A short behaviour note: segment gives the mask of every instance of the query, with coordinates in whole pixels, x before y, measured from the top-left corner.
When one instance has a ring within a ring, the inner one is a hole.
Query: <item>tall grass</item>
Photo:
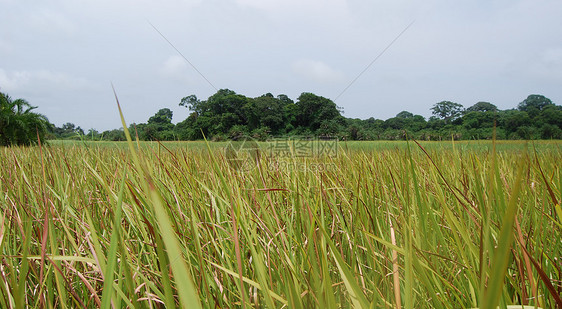
[[[347,145],[341,142],[338,157],[290,158],[292,165],[276,165],[281,158],[263,156],[251,171],[232,169],[221,147],[192,147],[190,143],[139,148],[135,142],[132,149],[90,143],[56,144],[40,148],[0,148],[0,304],[1,308],[42,307],[114,307],[195,307],[376,308],[491,308],[521,305],[545,308],[561,306],[562,211],[560,207],[562,181],[560,144],[551,142],[534,146],[521,143],[495,145],[485,142],[481,144],[403,143],[381,146],[374,143]],[[323,169],[291,168],[302,165],[331,167]]]

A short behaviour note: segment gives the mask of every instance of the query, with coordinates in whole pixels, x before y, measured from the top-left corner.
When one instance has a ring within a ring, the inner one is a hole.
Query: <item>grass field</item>
[[[562,208],[561,141],[521,142],[420,142],[338,142],[336,155],[304,157],[264,155],[244,169],[236,169],[225,151],[226,143],[187,142],[151,143],[111,143],[54,141],[43,147],[0,149],[0,308],[150,307],[219,308],[237,307],[302,308],[503,308],[514,304],[553,309],[562,306]]]

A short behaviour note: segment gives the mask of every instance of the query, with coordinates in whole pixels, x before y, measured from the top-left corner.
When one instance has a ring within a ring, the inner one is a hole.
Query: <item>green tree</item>
[[[173,131],[176,137],[183,139],[200,139],[204,135],[215,140],[227,138],[238,138],[243,134],[249,134],[258,139],[265,139],[269,134],[278,135],[284,134],[297,135],[323,134],[341,136],[351,140],[403,139],[406,135],[425,140],[447,139],[488,139],[493,137],[494,125],[497,138],[559,138],[562,125],[562,107],[553,104],[549,99],[539,95],[531,95],[519,105],[517,109],[502,111],[490,102],[480,101],[465,110],[461,104],[445,101],[434,104],[431,109],[433,116],[427,120],[423,117],[404,110],[386,121],[372,118],[365,120],[344,118],[335,103],[328,99],[311,93],[302,93],[295,104],[287,95],[274,96],[271,92],[255,98],[249,98],[227,89],[221,89],[204,101],[199,100],[194,94],[181,99],[180,105],[189,108],[192,112],[187,119],[177,124]]]
[[[533,118],[539,114],[542,110],[548,106],[554,105],[551,100],[542,95],[531,94],[533,95],[530,95],[518,105],[518,110],[528,113],[531,118]]]
[[[63,124],[61,128],[56,128],[56,132],[59,138],[66,139],[80,139],[80,136],[84,135],[84,133],[83,129],[79,126],[77,126],[73,123],[68,122],[64,124]]]
[[[252,130],[264,127],[268,127],[272,134],[281,134],[285,127],[284,110],[284,103],[280,100],[269,93],[250,100],[248,104],[248,125]]]
[[[493,104],[488,102],[481,101],[471,106],[466,109],[466,112],[497,112],[498,110],[497,106]]]
[[[413,113],[407,111],[403,111],[399,113],[396,116],[396,118],[400,118],[407,119],[412,118],[414,117]]]
[[[187,108],[193,111],[200,112],[201,112],[201,102],[197,97],[196,95],[190,95],[186,97],[185,97],[180,101],[179,106],[182,106]]]
[[[94,140],[99,140],[100,136],[100,133],[96,130],[92,128],[90,128],[87,133],[86,136],[87,139]]]
[[[433,105],[432,109],[432,114],[437,116],[445,121],[445,123],[450,123],[462,115],[463,111],[463,105],[449,101],[443,101]]]
[[[283,110],[284,120],[285,124],[284,133],[289,133],[296,129],[297,123],[298,108],[294,101],[290,99],[285,95],[279,95],[278,98],[283,106]]]
[[[407,129],[411,131],[412,133],[415,132],[419,131],[423,129],[427,126],[427,122],[423,116],[419,115],[413,115],[412,117],[408,119]]]
[[[174,126],[172,123],[173,113],[169,108],[164,108],[159,110],[156,114],[149,118],[147,124],[140,124],[136,126],[137,131],[140,139],[145,140],[174,140]]]
[[[204,101],[200,101],[195,95],[188,96],[182,99],[179,105],[189,108],[193,113],[185,120],[181,123],[179,129],[182,136],[188,135],[198,139],[203,137],[202,133],[209,138],[215,135],[221,135],[226,136],[229,132],[231,128],[237,125],[246,126],[248,123],[250,99],[242,95],[237,94],[233,91],[228,89],[221,89]]]
[[[542,139],[558,139],[562,138],[562,130],[557,126],[550,124],[544,124],[540,130]]]
[[[167,108],[163,108],[158,111],[155,115],[149,118],[148,123],[149,124],[153,124],[164,125],[171,124],[173,113],[170,109]]]
[[[467,128],[486,128],[493,127],[496,116],[493,112],[477,112],[473,111],[465,114],[462,118],[462,125]]]
[[[17,145],[29,145],[37,142],[37,138],[43,139],[48,128],[48,121],[46,117],[33,111],[36,107],[30,105],[26,100],[22,99],[12,100],[10,96],[0,92],[0,146]]]
[[[340,124],[344,124],[344,119],[341,115],[334,102],[326,98],[310,93],[302,93],[299,97],[296,104],[297,108],[297,125],[314,133],[321,127],[322,123],[326,121],[335,120]],[[334,127],[331,124],[330,127]]]
[[[101,135],[103,140],[112,141],[122,141],[126,140],[125,133],[124,135],[124,131],[121,127],[121,129],[116,129],[104,131]]]
[[[499,115],[499,123],[502,128],[506,131],[507,138],[512,139],[526,139],[530,134],[532,125],[532,121],[527,112],[513,109],[514,110],[510,110],[502,111]]]
[[[462,123],[462,126],[466,132],[466,138],[475,139],[491,139],[493,136],[493,128],[495,121],[497,117],[497,113],[492,111],[471,111],[466,113],[465,113],[461,119]]]
[[[397,130],[401,130],[405,129],[407,123],[407,119],[406,118],[398,117],[394,117],[386,120],[384,124],[385,128],[388,128]]]
[[[339,136],[340,134],[343,130],[342,122],[337,119],[329,119],[331,120],[326,120],[322,121],[319,128],[319,129],[315,132],[321,136],[331,136],[329,137]]]
[[[562,106],[558,106],[553,104],[554,105],[550,105],[543,108],[537,118],[534,118],[538,121],[536,122],[541,122],[547,124],[553,125],[562,128]]]
[[[73,123],[68,122],[64,124],[63,124],[61,128],[62,132],[65,133],[75,133],[76,127],[77,126]]]

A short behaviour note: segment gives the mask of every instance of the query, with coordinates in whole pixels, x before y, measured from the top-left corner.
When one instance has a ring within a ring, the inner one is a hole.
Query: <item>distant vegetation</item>
[[[145,123],[132,124],[130,128],[132,132],[136,132],[140,140],[201,140],[204,136],[211,140],[237,139],[243,136],[251,136],[262,141],[272,136],[318,135],[323,136],[336,136],[343,140],[404,140],[408,136],[420,140],[461,140],[492,139],[495,124],[497,139],[562,139],[562,106],[554,104],[551,100],[542,95],[530,95],[512,109],[500,110],[491,102],[478,102],[467,108],[455,102],[443,101],[434,104],[431,109],[433,115],[428,119],[404,110],[394,117],[384,120],[374,118],[356,119],[344,117],[336,104],[329,99],[310,93],[303,93],[294,101],[284,94],[275,96],[270,93],[254,98],[247,97],[227,89],[222,89],[205,100],[201,100],[194,95],[184,97],[178,105],[188,108],[191,112],[188,118],[176,124],[172,123],[173,112],[168,108],[161,109]],[[47,137],[51,139],[80,139],[118,141],[126,139],[121,128],[102,132],[91,129],[87,132],[71,123],[66,123],[61,128],[50,125]]]
[[[27,145],[36,143],[38,137],[42,139],[45,136],[49,123],[46,117],[33,111],[36,107],[31,106],[25,99],[18,99],[14,100],[6,94],[0,92],[0,146],[19,145]]]

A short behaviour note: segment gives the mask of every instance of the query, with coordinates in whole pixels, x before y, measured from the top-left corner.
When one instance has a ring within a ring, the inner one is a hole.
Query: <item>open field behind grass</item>
[[[247,169],[234,169],[224,151],[225,143],[181,142],[135,144],[55,141],[41,148],[0,148],[0,308],[43,307],[125,307],[146,308],[151,307],[220,308],[231,307],[344,308],[493,308],[516,304],[552,308],[562,305],[562,208],[561,142],[497,142],[495,151],[492,142],[422,142],[423,149],[412,142],[339,142],[337,156],[279,157],[263,155]]]

